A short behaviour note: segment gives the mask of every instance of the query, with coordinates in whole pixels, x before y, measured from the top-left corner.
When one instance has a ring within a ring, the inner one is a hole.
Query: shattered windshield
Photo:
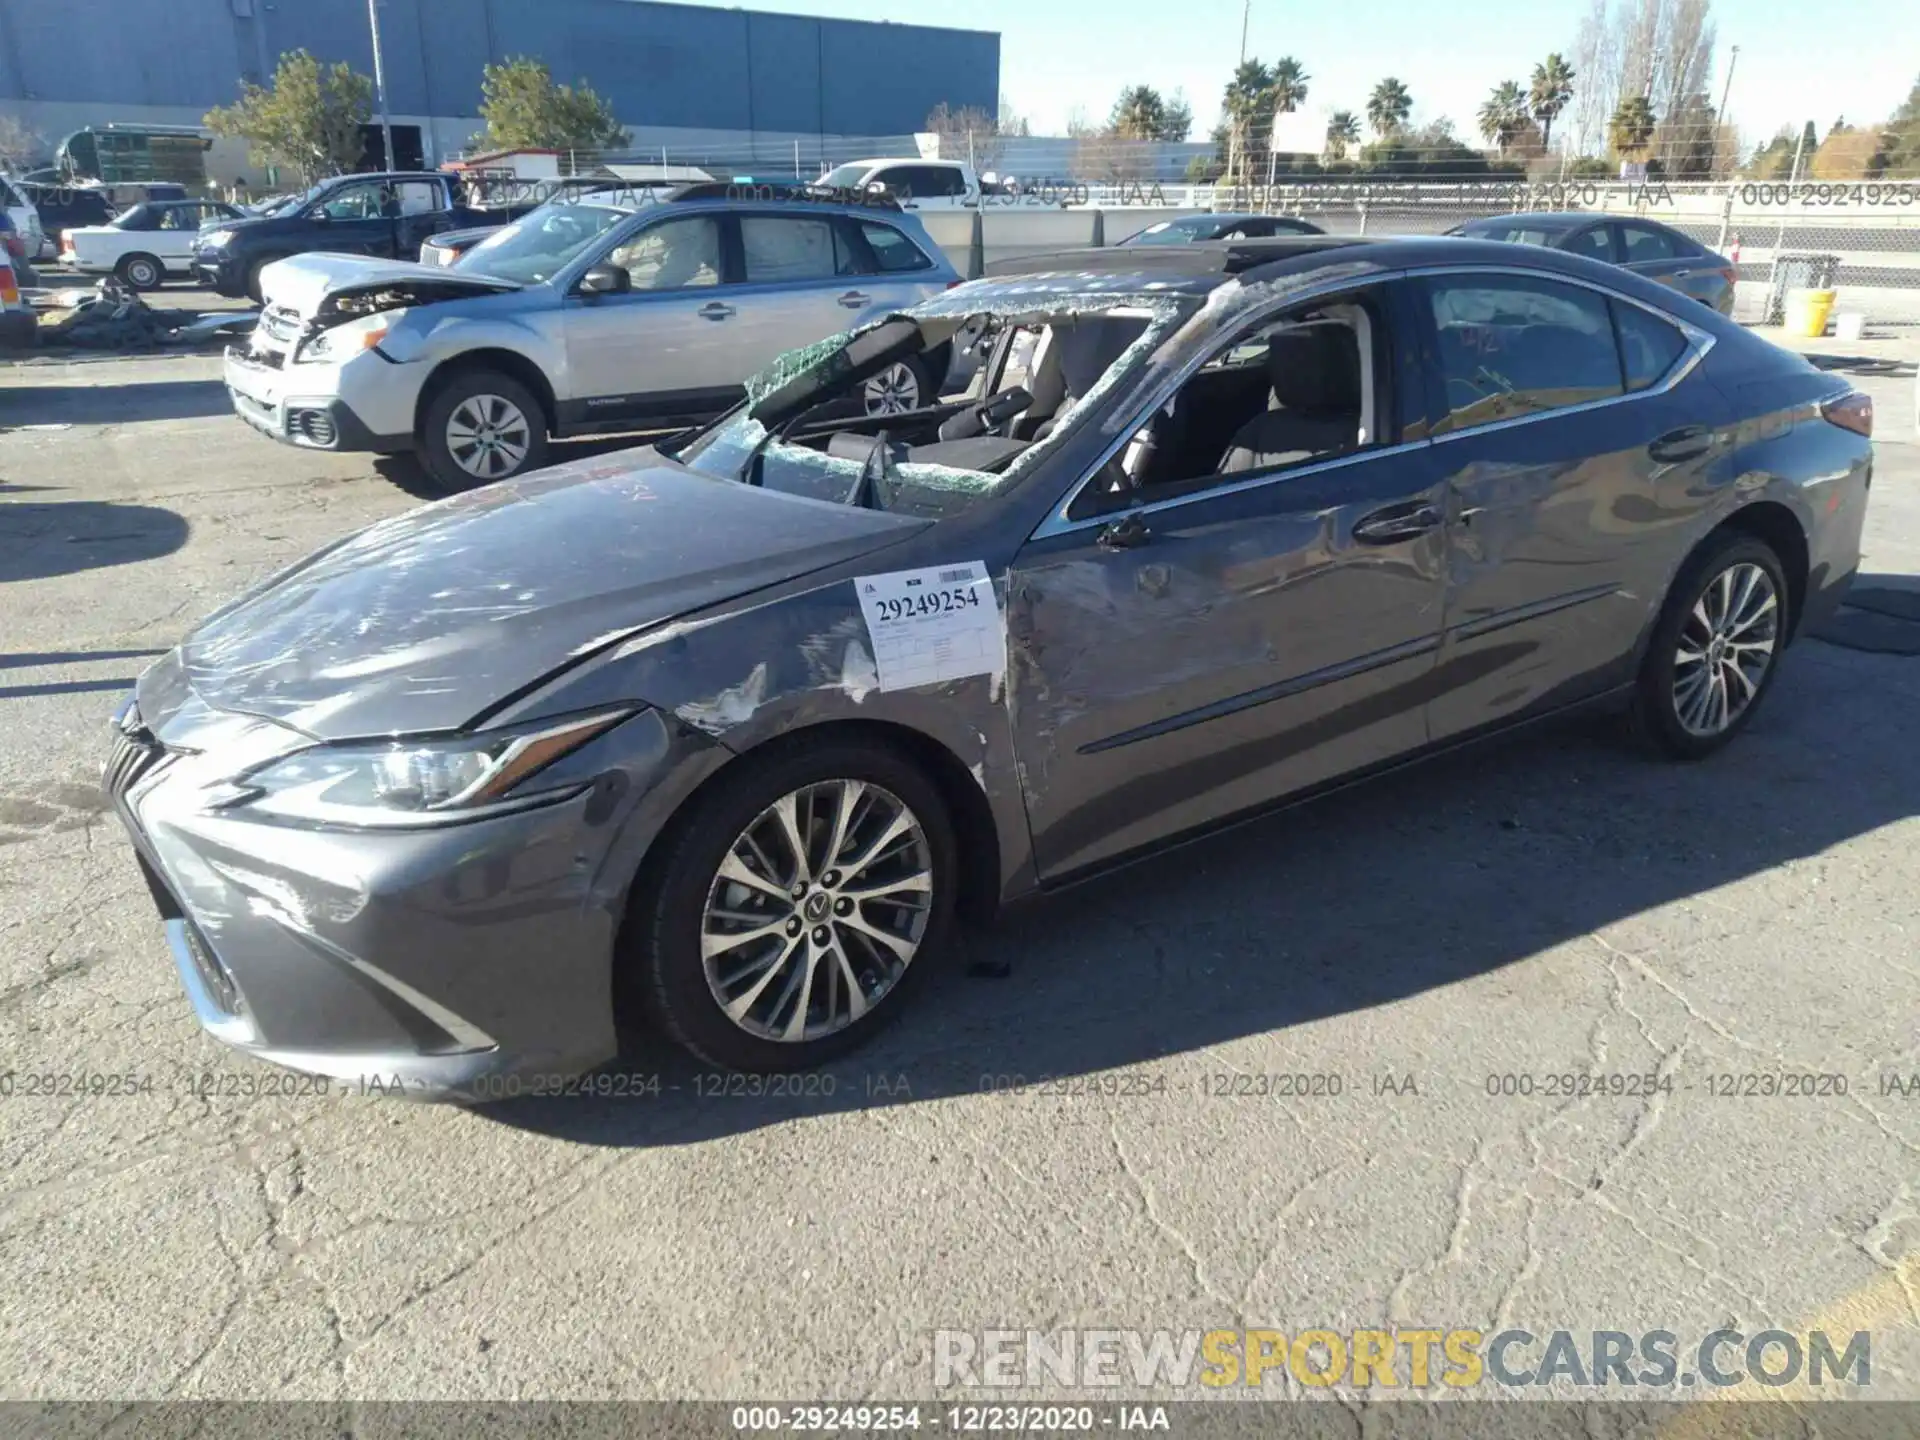
[[[1064,292],[1055,276],[1052,287],[1001,286],[986,309],[979,294],[955,293],[788,353],[747,382],[747,402],[689,442],[676,458],[703,473],[829,501],[934,516],[953,514],[1029,473],[1088,404],[1107,392],[1195,308],[1190,297]],[[888,397],[899,395],[903,372],[928,382],[915,408],[882,414]]]

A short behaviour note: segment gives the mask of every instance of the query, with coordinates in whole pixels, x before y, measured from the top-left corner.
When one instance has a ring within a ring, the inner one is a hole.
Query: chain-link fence
[[[959,266],[1050,248],[1116,242],[1157,219],[1208,211],[1301,216],[1331,234],[1438,235],[1474,220],[1527,211],[1575,211],[1656,220],[1724,256],[1737,275],[1734,318],[1756,324],[1779,321],[1785,289],[1807,286],[1837,290],[1837,315],[1857,314],[1877,326],[1920,326],[1920,178],[1857,182],[1728,180],[1678,183],[1654,179],[1632,184],[1552,175],[1551,164],[1513,172],[1460,176],[1328,169],[1312,177],[1291,176],[1258,155],[1242,170],[1260,181],[1247,184],[1190,183],[1178,177],[1207,146],[1098,137],[915,136],[728,137],[711,143],[636,144],[619,154],[570,152],[558,157],[558,170],[575,185],[612,182],[641,187],[705,178],[725,182],[814,181],[851,162],[879,157],[909,164],[924,158],[968,160],[985,183],[977,202],[979,232],[962,216],[935,217],[966,204],[957,197],[907,197]],[[1076,223],[1041,218],[1059,210],[1084,212]]]

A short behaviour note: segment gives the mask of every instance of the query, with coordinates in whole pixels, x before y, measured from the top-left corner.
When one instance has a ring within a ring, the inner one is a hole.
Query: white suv
[[[451,490],[499,480],[544,464],[549,438],[703,423],[739,401],[745,379],[788,350],[825,339],[872,315],[905,308],[961,281],[918,222],[891,203],[825,203],[809,191],[707,183],[645,205],[593,195],[551,204],[496,232],[446,268],[325,253],[297,256],[265,267],[263,315],[247,343],[228,350],[224,376],[239,415],[278,441],[312,448],[416,453],[434,478]],[[935,403],[945,375],[917,355],[872,378],[864,390],[869,413],[901,413]]]

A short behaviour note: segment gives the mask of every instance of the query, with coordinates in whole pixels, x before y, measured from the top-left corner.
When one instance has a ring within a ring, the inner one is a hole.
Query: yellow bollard
[[[1807,338],[1818,338],[1824,336],[1837,295],[1834,290],[1808,290],[1796,289],[1787,293],[1785,309],[1785,328],[1790,335]]]

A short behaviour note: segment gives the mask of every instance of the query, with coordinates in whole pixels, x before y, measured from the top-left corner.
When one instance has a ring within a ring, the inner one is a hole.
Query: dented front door
[[[1010,703],[1037,864],[1043,879],[1061,875],[1392,758],[1425,744],[1427,687],[1443,623],[1443,490],[1426,445],[1409,445],[1259,478],[1224,477],[1218,488],[1034,537],[1015,558],[1009,579]]]

